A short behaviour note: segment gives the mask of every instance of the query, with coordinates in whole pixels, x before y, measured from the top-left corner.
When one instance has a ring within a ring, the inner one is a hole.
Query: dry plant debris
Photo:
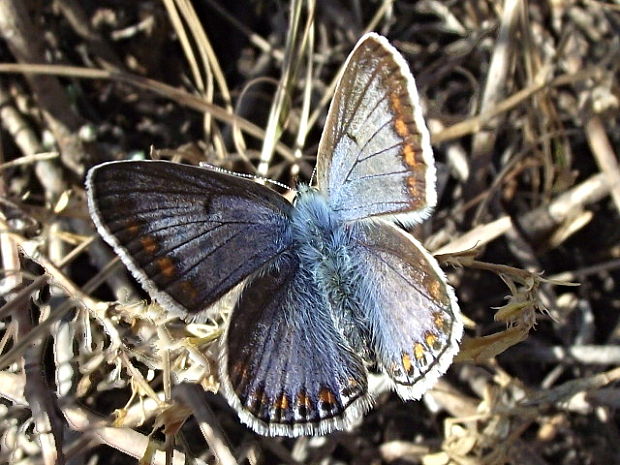
[[[143,0],[133,2],[0,0],[0,318],[0,462],[5,463],[182,463],[282,463],[563,464],[619,464],[620,350],[620,136],[619,123],[620,3],[613,0],[350,1],[318,2]],[[84,202],[83,175],[88,168],[103,161],[154,156],[193,164],[203,162],[292,184],[310,179],[321,128],[338,70],[358,36],[370,29],[387,35],[408,59],[424,100],[439,169],[440,206],[417,233],[440,258],[457,292],[469,328],[456,364],[423,401],[403,403],[378,383],[375,409],[353,431],[317,438],[283,439],[258,437],[243,427],[217,392],[215,344],[223,329],[228,303],[223,301],[221,317],[200,326],[171,319],[147,298],[95,233]]]

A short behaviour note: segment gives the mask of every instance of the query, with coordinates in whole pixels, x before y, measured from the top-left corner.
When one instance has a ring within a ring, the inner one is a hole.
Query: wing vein
[[[366,175],[356,178],[352,181],[350,182],[356,182],[369,179],[373,179],[377,178],[386,177],[392,176],[400,174],[405,174],[409,173],[409,170],[403,170],[401,171],[395,171],[386,173],[382,173],[370,174]]]
[[[398,276],[401,278],[421,295],[425,297],[428,301],[433,301],[432,297],[426,292],[422,290],[413,282],[405,276],[401,274],[398,270],[380,255],[380,253],[373,252],[371,249],[365,246],[369,254],[373,255],[383,263],[389,268]],[[390,252],[384,252],[389,253]]]
[[[403,142],[397,142],[391,146],[370,154],[363,158],[358,159],[361,161],[365,161],[370,159],[376,156],[378,156],[388,151],[398,147],[403,144],[401,143]]]
[[[336,138],[334,146],[338,145],[345,133],[347,133],[349,128],[352,123],[357,112],[363,100],[366,95],[367,91],[370,86],[379,75],[379,68],[377,65],[373,70],[368,80],[364,86],[361,92],[357,93],[357,99],[353,107],[349,117],[344,123],[341,127],[342,129],[340,134]],[[347,104],[344,108],[349,108],[348,101]],[[352,94],[352,92],[348,92],[348,94]]]
[[[184,273],[188,274],[195,268],[201,264],[206,259],[215,253],[219,249],[227,244],[233,239],[243,232],[241,229],[227,238],[222,242],[211,248],[209,252],[201,257],[197,260],[188,268],[184,268]],[[189,242],[191,242],[201,236],[197,236],[187,243],[180,245],[183,247],[187,246]]]
[[[157,251],[157,256],[167,256],[173,251],[182,247],[186,246],[190,243],[222,227],[222,225],[219,225],[207,231],[201,231],[197,234],[187,239],[180,243],[175,243],[170,247],[164,250]],[[135,244],[140,241],[139,237],[128,242],[126,248],[128,249],[130,244]],[[130,254],[134,257],[139,257],[140,253],[149,253],[144,250],[140,250],[138,253]],[[159,274],[153,275],[158,277]]]
[[[230,224],[232,223],[227,222],[217,222],[209,220],[203,220],[199,221],[198,220],[194,221],[189,221],[181,222],[173,224],[166,224],[162,226],[155,229],[148,229],[141,234],[143,238],[145,233],[151,235],[162,231],[177,228],[190,225],[198,225],[202,224],[215,223],[214,227],[205,230],[201,230],[201,235],[204,234],[205,235],[223,226]],[[235,224],[254,224],[250,223],[236,222]],[[133,239],[130,243],[140,239],[141,238],[136,238],[138,239]],[[116,230],[113,232],[117,232],[120,228]]]
[[[217,286],[211,286],[215,289],[216,289],[220,286],[228,279],[238,270],[243,267],[246,263],[250,261],[256,257],[260,256],[259,252],[255,253],[247,259],[243,261],[240,262],[235,268],[231,270],[231,272],[222,279],[218,281]],[[281,251],[275,255],[276,257],[280,255],[280,254],[285,251]]]
[[[366,202],[362,205],[355,206],[351,206],[336,208],[332,208],[336,211],[344,211],[364,209],[368,209],[368,207],[383,205],[392,205],[396,206],[403,205],[409,206],[411,204],[406,201],[389,201],[387,202]]]
[[[342,183],[343,184],[347,184],[350,176],[355,167],[359,164],[368,159],[368,158],[361,159],[359,156],[367,145],[387,126],[393,121],[388,119],[388,121],[379,126],[379,127],[370,137],[363,146],[358,152]]]

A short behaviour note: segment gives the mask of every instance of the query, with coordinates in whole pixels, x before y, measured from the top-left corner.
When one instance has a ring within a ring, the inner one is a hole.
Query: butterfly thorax
[[[335,213],[330,207],[324,195],[319,190],[303,184],[294,200],[294,207],[291,217],[291,230],[294,244],[303,249],[308,248],[308,253],[320,253],[319,257],[312,256],[312,259],[319,258],[324,258],[332,252],[330,249],[334,242],[345,238],[335,237],[343,234],[346,229]]]
[[[325,196],[317,189],[307,186],[301,186],[295,200],[291,220],[291,230],[294,246],[302,268],[310,277],[322,295],[326,298],[326,307],[331,310],[331,316],[336,326],[354,348],[363,350],[361,329],[365,324],[360,319],[361,314],[359,300],[361,284],[360,268],[363,264],[358,263],[353,252],[353,237],[358,226],[355,222],[345,222],[331,209]]]

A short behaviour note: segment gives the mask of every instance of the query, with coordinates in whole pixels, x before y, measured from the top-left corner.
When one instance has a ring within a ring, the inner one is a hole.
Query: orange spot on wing
[[[417,180],[414,175],[413,177],[412,175],[407,177],[407,189],[411,194],[414,199],[418,196],[417,195],[418,188]]]
[[[439,329],[443,331],[444,330],[445,322],[444,315],[439,312],[435,312],[434,315],[434,320],[435,326]]]
[[[175,265],[172,260],[168,257],[162,257],[158,259],[157,258],[156,263],[160,270],[163,275],[169,278],[173,277],[176,273]]]
[[[400,137],[405,138],[409,135],[410,131],[403,117],[403,106],[400,98],[397,94],[393,93],[390,97],[390,101],[392,109],[395,112],[394,127],[397,133]]]
[[[140,242],[143,248],[146,252],[150,254],[154,254],[158,249],[158,245],[154,238],[151,236],[144,236],[140,238]]]
[[[230,379],[234,389],[240,396],[244,394],[248,383],[250,379],[249,376],[249,369],[247,364],[243,362],[236,362],[233,366],[231,370],[231,374]]]
[[[139,234],[140,224],[134,221],[131,221],[128,223],[127,230],[132,236],[136,236]]]
[[[282,394],[276,399],[275,403],[275,407],[278,409],[282,410],[286,410],[289,408],[290,404],[288,397],[284,394]]]
[[[432,333],[428,332],[425,336],[425,340],[428,346],[432,348],[434,348],[436,343],[438,342],[437,336]]]
[[[391,106],[394,113],[394,128],[396,132],[403,140],[402,154],[404,158],[406,165],[412,168],[417,164],[416,151],[414,147],[410,142],[410,140],[412,133],[404,117],[404,110],[402,102],[400,98],[397,94],[391,94],[390,99]]]
[[[300,392],[297,396],[297,402],[298,406],[302,406],[307,408],[311,408],[312,404],[310,397],[304,392]]]
[[[397,116],[394,122],[394,126],[397,133],[400,137],[405,138],[407,137],[409,133],[407,125],[404,120],[399,117],[401,116]]]
[[[413,366],[411,360],[411,359],[408,353],[403,353],[402,356],[402,363],[404,368],[407,373],[411,373]]]
[[[249,411],[260,418],[264,416],[264,407],[271,404],[269,396],[265,392],[264,388],[261,386],[256,389],[248,398],[248,402],[245,403]]]
[[[406,183],[407,183],[407,189],[410,194],[409,201],[410,199],[410,205],[412,209],[422,208],[426,206],[426,195],[425,191],[424,186],[425,181],[421,181],[417,179],[415,175],[411,174],[413,175],[408,176]]]
[[[437,301],[443,301],[443,294],[441,291],[441,284],[439,280],[432,276],[430,276],[425,280],[424,284],[431,297]]]
[[[341,391],[341,395],[343,395],[347,397],[351,397],[360,391],[360,388],[359,384],[354,378],[350,377],[347,381],[347,386],[342,389]]]
[[[336,403],[336,398],[334,394],[329,388],[325,387],[324,387],[320,390],[319,395],[319,399],[322,403],[327,404],[330,406],[334,406]]]
[[[420,134],[406,121],[413,117],[413,112],[408,103],[404,103],[397,93],[390,94],[390,104],[394,114],[393,126],[396,133],[402,140],[401,156],[404,164],[412,173],[406,180],[406,187],[410,195],[411,201],[411,208],[415,209],[423,207],[426,201],[425,186],[425,179],[420,179],[420,172],[416,177],[414,170],[425,172],[426,170],[425,163],[422,157]]]
[[[306,418],[311,415],[312,411],[312,402],[310,398],[305,391],[302,391],[297,394],[296,402],[296,406],[297,414],[303,418]]]
[[[405,159],[405,163],[410,167],[411,167],[415,166],[417,162],[416,158],[416,154],[413,148],[410,144],[406,143],[405,143],[402,150],[402,153]]]
[[[233,377],[237,378],[238,377],[245,377],[247,373],[248,367],[246,363],[239,361],[235,362],[231,370]]]
[[[402,113],[402,107],[400,99],[397,94],[394,93],[389,96],[390,100],[391,106],[394,111],[398,113]]]
[[[414,355],[416,359],[416,360],[420,360],[424,357],[424,353],[425,351],[423,345],[420,343],[416,343],[414,346]]]
[[[198,292],[194,286],[190,281],[182,281],[180,284],[180,288],[185,297],[189,299],[191,301],[195,300],[197,298]]]

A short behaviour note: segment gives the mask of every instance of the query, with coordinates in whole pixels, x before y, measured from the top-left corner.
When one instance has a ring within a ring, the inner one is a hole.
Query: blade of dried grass
[[[206,79],[206,86],[204,90],[204,97],[208,103],[212,103],[215,91],[213,83],[214,79],[217,85],[227,111],[233,113],[232,99],[223,72],[206,33],[191,2],[187,0],[173,0],[188,26],[189,30],[192,35],[192,40],[198,51]],[[211,138],[221,159],[226,159],[226,154],[225,145],[220,132],[216,127],[212,127],[212,122],[211,117],[208,113],[205,117],[204,125],[207,136]],[[240,145],[245,145],[242,140],[242,136],[238,133],[236,140],[241,140]],[[167,4],[172,0],[164,0]],[[195,57],[192,58],[197,61]]]
[[[50,328],[54,323],[66,315],[78,305],[82,305],[87,308],[104,317],[104,325],[107,330],[111,330],[110,337],[118,336],[116,330],[105,322],[105,313],[107,306],[106,304],[99,305],[87,295],[93,291],[104,281],[107,274],[115,267],[119,265],[120,261],[118,258],[112,261],[104,268],[79,289],[59,271],[55,271],[60,267],[52,266],[47,267],[39,260],[37,261],[33,256],[29,257],[44,267],[47,274],[39,278],[54,281],[58,284],[58,281],[68,281],[71,285],[71,287],[78,290],[80,296],[85,296],[89,304],[95,306],[92,308],[88,307],[86,303],[79,299],[75,299],[75,295],[62,303],[58,307],[54,308],[46,319],[40,322],[29,332],[27,336],[18,342],[8,351],[0,357],[0,370],[4,368],[15,361],[24,351],[29,345],[41,338],[49,334]],[[50,261],[43,260],[46,264]],[[61,276],[57,276],[59,272]]]
[[[599,389],[611,383],[620,379],[620,368],[616,368],[606,372],[600,373],[590,376],[568,381],[560,385],[550,389],[545,389],[526,400],[522,405],[529,406],[533,406],[543,404],[557,404],[561,405],[569,402],[571,398],[585,391]]]
[[[550,276],[548,279],[562,281],[581,281],[588,276],[620,269],[620,258],[615,258],[606,262],[597,264],[571,271],[567,271],[556,274]]]
[[[0,73],[43,74],[89,79],[101,79],[122,82],[157,94],[200,112],[208,112],[216,119],[231,124],[235,124],[242,130],[251,135],[260,139],[265,139],[265,131],[252,123],[216,105],[208,103],[201,98],[190,94],[183,90],[173,87],[161,82],[124,72],[115,72],[90,68],[56,65],[0,63]],[[275,145],[275,151],[290,161],[295,161],[294,156],[290,149],[278,141]]]
[[[51,160],[55,159],[59,157],[59,152],[44,152],[42,153],[37,153],[23,156],[12,161],[0,164],[0,172],[13,167],[25,165],[35,163],[42,161]]]
[[[594,212],[586,210],[582,212],[578,212],[575,216],[569,217],[557,228],[547,240],[548,248],[553,249],[558,247],[574,234],[589,224],[594,217]]]
[[[193,40],[196,44],[208,78],[210,80],[214,79],[217,84],[227,110],[232,111],[231,95],[224,74],[208,37],[204,29],[192,4],[187,0],[174,0],[184,16],[193,35]],[[207,96],[210,103],[213,97],[212,92]]]
[[[328,87],[326,89],[319,103],[308,119],[307,132],[309,132],[313,128],[321,114],[323,114],[326,107],[331,100],[335,90],[336,85],[341,75],[344,71],[344,62],[338,71],[334,76]],[[384,16],[391,8],[395,0],[384,0],[360,36],[375,29]]]
[[[611,195],[617,210],[620,214],[620,169],[618,161],[605,130],[605,128],[599,116],[593,115],[588,120],[585,125],[587,140],[593,155],[601,171],[606,177],[611,189]]]
[[[284,60],[284,55],[282,51],[276,48],[272,47],[270,43],[261,36],[245,26],[244,24],[239,21],[227,11],[217,2],[213,0],[205,0],[207,4],[217,12],[232,25],[245,35],[246,35],[252,44],[263,52],[268,54],[273,57],[275,61],[280,63]]]
[[[150,438],[130,428],[111,427],[101,418],[74,404],[63,408],[62,411],[72,429],[76,431],[80,431],[121,452],[138,459],[142,458],[149,447]],[[165,452],[155,450],[149,463],[152,465],[166,465]],[[184,454],[178,451],[174,451],[172,464],[177,465],[183,465],[188,462]],[[205,465],[205,462],[197,458],[193,458],[194,463]]]
[[[450,140],[462,137],[477,132],[484,128],[488,121],[500,114],[508,111],[530,98],[535,94],[547,88],[563,86],[572,83],[599,77],[601,74],[601,70],[598,66],[593,66],[574,73],[568,73],[557,77],[549,81],[538,81],[528,87],[516,92],[509,97],[497,103],[496,105],[484,112],[448,127],[440,132],[432,135],[432,144],[438,144]]]
[[[308,119],[310,110],[312,91],[313,62],[314,46],[314,23],[309,23],[308,34],[306,44],[304,48],[307,57],[305,81],[302,106],[299,119],[299,124],[294,147],[294,154],[297,161],[291,168],[291,175],[294,180],[299,175],[300,167],[299,163],[303,156],[303,149],[308,131]],[[313,11],[312,16],[315,16]]]
[[[548,205],[544,205],[524,215],[521,225],[525,228],[529,225],[533,228],[542,226],[547,230],[559,224],[589,204],[598,201],[609,194],[611,187],[604,174],[600,173],[589,178],[585,181],[560,195]],[[482,246],[500,236],[513,227],[511,217],[503,216],[493,221],[476,227],[434,252],[435,255],[449,254]]]
[[[620,365],[620,347],[613,345],[586,345],[558,346],[557,345],[545,346],[541,344],[532,344],[516,347],[510,354],[511,360],[519,361],[522,360],[536,360],[541,363],[553,364],[560,363],[564,366],[574,364],[597,365]]]
[[[44,465],[64,464],[65,460],[62,451],[63,423],[57,413],[57,404],[56,399],[48,387],[43,372],[42,361],[44,357],[44,348],[42,343],[29,345],[22,353],[22,370],[25,376],[24,395],[27,401],[36,430],[38,432],[37,441],[41,449]],[[15,272],[5,276],[2,285],[4,289],[3,296],[7,301],[16,300],[15,292],[23,286],[23,277],[21,271],[21,262],[18,250],[18,243],[12,234],[5,232],[0,232],[0,249],[3,269],[15,270]],[[28,299],[23,298],[17,301],[20,308],[16,308],[12,315],[12,322],[17,322],[17,329],[12,340],[16,343],[26,338],[33,325]],[[7,231],[8,227],[4,215],[0,214],[0,231]],[[0,192],[4,193],[4,183],[0,181]]]
[[[220,464],[225,465],[235,465],[237,462],[231,451],[230,447],[215,415],[204,399],[204,393],[201,387],[193,384],[182,383],[174,388],[174,397],[184,404],[190,407],[197,421],[205,439]]]
[[[31,283],[16,294],[14,299],[8,302],[0,308],[0,319],[5,318],[9,313],[13,311],[16,304],[14,301],[27,298],[34,292],[44,286],[49,278],[49,275],[43,275],[38,277]],[[58,267],[63,268],[69,264],[83,252],[96,238],[96,236],[94,236],[76,247],[59,262]]]
[[[77,34],[86,40],[89,48],[97,58],[100,66],[110,69],[122,69],[123,65],[113,49],[108,42],[91,23],[85,10],[79,0],[56,0],[55,4]]]
[[[527,116],[524,120],[523,127],[523,136],[526,140],[539,139],[541,143],[540,148],[536,152],[543,166],[543,185],[540,190],[543,197],[547,198],[552,195],[553,187],[557,174],[562,174],[560,167],[570,165],[570,150],[566,139],[564,127],[558,113],[557,104],[548,92],[533,94],[532,105],[527,107]],[[521,25],[522,59],[528,85],[537,81],[541,75],[546,75],[551,67],[549,63],[544,63],[541,49],[534,39],[536,32],[532,29],[527,2],[522,2],[520,16]],[[564,150],[559,149],[553,150],[559,145],[567,145]],[[543,137],[549,133],[557,135],[554,137]],[[533,202],[540,203],[540,199]],[[537,190],[533,189],[536,196]]]
[[[503,9],[498,36],[493,51],[480,106],[480,113],[485,113],[498,104],[502,99],[506,91],[506,85],[509,81],[509,72],[514,48],[517,42],[512,39],[516,31],[520,11],[522,7],[522,0],[504,0]],[[484,181],[491,163],[491,158],[496,137],[495,129],[498,125],[499,121],[489,121],[489,129],[477,131],[473,139],[470,163],[470,171],[471,175],[465,186],[465,194],[467,199],[475,196],[483,189]]]
[[[35,154],[40,154],[45,151],[30,121],[14,106],[14,97],[5,85],[0,85],[0,119],[2,126],[10,135],[24,156],[2,165],[1,170],[13,163],[18,164],[27,162]],[[59,163],[52,162],[48,160],[40,160],[35,166],[35,173],[45,190],[46,201],[54,201],[63,192],[67,190],[67,184],[63,178],[62,168]]]
[[[292,4],[283,64],[282,75],[278,85],[270,111],[257,170],[257,176],[266,178],[270,166],[275,144],[280,138],[283,131],[283,126],[291,107],[292,95],[303,53],[303,48],[309,27],[313,20],[314,0],[308,1],[308,15],[304,32],[299,31],[304,3],[304,0],[294,0]]]
[[[79,137],[80,128],[84,127],[88,122],[74,110],[71,98],[59,80],[51,76],[31,76],[26,76],[30,88],[36,99],[39,108],[48,128],[52,133],[56,143],[59,147],[63,164],[79,176],[83,175],[85,163],[93,163],[101,158],[98,145],[89,144]],[[25,63],[45,63],[49,57],[45,55],[46,46],[43,37],[30,17],[30,13],[25,3],[17,0],[6,0],[0,2],[0,35],[4,38],[9,49],[18,62]]]
[[[196,57],[188,35],[183,24],[181,17],[177,9],[178,2],[175,0],[162,0],[166,8],[170,20],[175,30],[191,70],[195,84],[200,93],[205,93],[207,85],[205,83]],[[208,69],[205,69],[208,76],[209,72]]]

